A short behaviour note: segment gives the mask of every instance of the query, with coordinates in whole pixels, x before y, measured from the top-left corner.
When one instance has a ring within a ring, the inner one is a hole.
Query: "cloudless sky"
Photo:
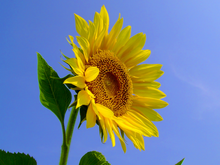
[[[116,21],[120,12],[124,20],[123,27],[132,25],[132,36],[140,32],[146,33],[147,39],[144,49],[151,49],[151,56],[143,63],[156,64],[163,64],[162,70],[166,73],[158,81],[163,85],[159,88],[168,96],[163,99],[170,104],[166,108],[157,110],[165,120],[159,122],[155,122],[160,134],[159,138],[145,138],[145,146],[146,150],[141,152],[134,147],[131,141],[127,138],[127,151],[125,155],[117,138],[116,145],[113,149],[110,138],[102,145],[99,135],[98,126],[87,130],[84,122],[79,130],[75,128],[68,160],[68,164],[78,164],[80,159],[86,152],[95,150],[103,153],[108,161],[113,165],[124,164],[129,165],[138,164],[161,165],[173,165],[185,157],[184,165],[195,165],[220,164],[219,154],[220,150],[220,65],[220,0],[187,0],[183,1],[169,0],[165,1],[154,0],[117,1],[97,0],[90,1],[86,0],[78,1],[73,0],[59,1],[28,0],[18,1],[0,1],[0,51],[1,55],[0,68],[1,79],[0,84],[0,149],[12,152],[23,152],[32,156],[36,159],[39,165],[54,165],[59,163],[62,140],[61,124],[55,115],[49,110],[42,106],[39,100],[39,91],[37,75],[37,52],[41,53],[50,66],[62,77],[70,73],[59,64],[62,63],[60,50],[69,57],[74,57],[71,47],[65,39],[68,35],[76,36],[74,13],[78,14],[86,20],[93,20],[95,11],[99,12],[102,5],[106,5],[110,18],[110,30]],[[67,111],[65,119],[66,124],[71,111]],[[79,115],[75,125],[78,126],[79,120]]]

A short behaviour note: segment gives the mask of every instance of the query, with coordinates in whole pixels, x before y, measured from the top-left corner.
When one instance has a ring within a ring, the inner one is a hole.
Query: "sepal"
[[[83,105],[83,106],[80,107],[80,122],[78,126],[78,130],[79,129],[81,125],[86,119],[86,115],[88,107],[88,106]]]

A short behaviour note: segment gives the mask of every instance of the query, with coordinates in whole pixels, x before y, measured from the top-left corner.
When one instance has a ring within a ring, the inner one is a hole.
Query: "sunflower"
[[[164,119],[153,109],[163,108],[169,104],[160,99],[167,96],[157,88],[161,87],[159,82],[154,81],[164,73],[160,70],[163,65],[157,64],[138,64],[146,60],[150,56],[151,50],[142,50],[146,40],[146,34],[139,33],[130,38],[131,32],[131,25],[122,29],[123,21],[119,13],[119,18],[108,34],[109,22],[109,16],[105,6],[102,6],[100,13],[96,12],[93,21],[86,22],[83,18],[75,14],[75,18],[76,30],[80,36],[75,36],[80,48],[73,42],[74,38],[70,35],[68,41],[72,46],[76,58],[68,58],[64,61],[71,67],[70,71],[75,75],[66,79],[63,84],[70,84],[75,86],[74,90],[77,90],[76,108],[83,106],[87,106],[85,120],[87,121],[86,126],[88,128],[94,127],[96,123],[99,125],[102,141],[106,142],[108,135],[110,136],[113,148],[115,145],[115,135],[119,138],[122,148],[126,153],[126,147],[124,134],[132,141],[135,147],[141,151],[145,149],[143,136],[151,137],[152,136],[158,137],[158,130],[152,121],[160,121]]]

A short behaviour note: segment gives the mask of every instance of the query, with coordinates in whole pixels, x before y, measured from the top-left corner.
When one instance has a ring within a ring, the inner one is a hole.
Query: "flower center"
[[[104,79],[103,77],[104,82],[103,80],[105,87],[106,93],[110,96],[114,96],[116,95],[118,90],[119,90],[119,84],[117,80],[117,76],[116,78],[111,72],[107,72],[105,75]]]
[[[112,52],[105,50],[100,50],[97,54],[93,55],[89,60],[88,67],[91,66],[95,66],[100,69],[99,70],[99,74],[95,80],[90,82],[86,82],[89,90],[95,95],[95,102],[105,106],[112,110],[113,111],[115,116],[121,116],[126,113],[127,109],[130,109],[131,104],[132,92],[133,94],[132,82],[126,67]]]

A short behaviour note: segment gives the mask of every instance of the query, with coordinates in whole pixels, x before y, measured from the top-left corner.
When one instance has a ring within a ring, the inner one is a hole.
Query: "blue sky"
[[[151,49],[151,56],[144,63],[157,64],[163,64],[162,70],[166,73],[158,80],[162,85],[160,89],[168,96],[164,99],[170,105],[158,111],[165,120],[154,123],[158,128],[160,134],[159,138],[145,138],[145,146],[146,150],[141,152],[134,147],[131,141],[127,141],[127,153],[124,154],[117,139],[114,149],[109,138],[105,144],[101,143],[98,131],[98,126],[86,130],[85,122],[78,131],[75,127],[69,157],[69,164],[77,164],[82,156],[88,151],[95,150],[103,153],[108,161],[112,164],[126,164],[130,165],[137,164],[166,165],[175,164],[185,156],[184,165],[205,164],[220,164],[219,156],[220,148],[220,110],[220,78],[219,74],[220,68],[219,62],[220,46],[220,2],[216,0],[205,0],[201,1],[193,0],[177,1],[173,0],[163,1],[143,1],[139,0],[126,2],[121,0],[113,1],[98,0],[92,1],[44,1],[0,1],[0,15],[1,23],[0,30],[1,60],[0,71],[1,75],[0,88],[1,93],[0,98],[0,128],[1,132],[0,141],[0,149],[12,152],[21,152],[28,153],[36,159],[39,165],[58,164],[59,160],[62,141],[62,132],[60,122],[52,112],[41,105],[39,98],[39,92],[37,76],[37,56],[35,52],[39,52],[61,77],[69,73],[60,64],[60,50],[69,57],[74,56],[70,46],[66,41],[65,37],[69,35],[78,36],[75,27],[74,12],[87,20],[93,20],[95,11],[99,12],[102,5],[106,5],[110,18],[110,28],[114,25],[120,12],[125,21],[123,27],[132,25],[132,36],[140,32],[146,33],[147,39],[144,49]],[[65,117],[67,122],[70,113],[68,110]],[[78,117],[77,126],[79,121]]]

